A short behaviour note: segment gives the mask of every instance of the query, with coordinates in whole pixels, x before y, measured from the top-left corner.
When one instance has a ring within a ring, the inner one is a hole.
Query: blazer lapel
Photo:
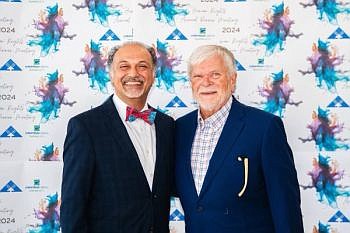
[[[243,119],[244,114],[244,110],[241,104],[233,97],[233,102],[230,111],[229,115],[225,124],[222,132],[220,136],[217,144],[215,148],[211,159],[209,165],[204,181],[199,197],[203,195],[217,173],[226,157],[228,156],[231,149],[235,143],[243,128],[245,123]]]
[[[159,115],[161,114],[156,114],[156,117],[154,122],[156,131],[156,159],[155,164],[154,175],[152,185],[152,191],[154,191],[157,186],[159,177],[159,175],[163,173],[161,173],[161,169],[165,169],[162,167],[164,164],[164,156],[163,152],[165,151],[164,148],[164,143],[162,143],[164,136],[165,138],[167,133],[166,131],[167,127],[163,124],[164,120],[163,122],[160,116]]]
[[[105,112],[108,117],[106,124],[107,129],[111,129],[111,133],[113,137],[121,149],[122,147],[126,152],[127,154],[138,163],[139,173],[142,174],[143,179],[144,177],[144,182],[143,182],[147,187],[150,190],[147,179],[135,148],[122,121],[116,108],[113,101],[112,96],[103,104],[104,110]]]
[[[187,169],[186,168],[186,173],[185,175],[187,176],[186,180],[189,180],[192,188],[192,194],[193,192],[197,198],[198,196],[197,191],[195,185],[192,169],[191,162],[191,156],[192,146],[196,131],[198,123],[198,110],[195,111],[190,114],[192,114],[187,126],[189,130],[188,131],[187,130],[185,135],[181,135],[181,137],[186,137],[187,139],[183,141],[185,142],[183,146],[184,147],[182,151],[186,151],[186,156],[185,160]]]

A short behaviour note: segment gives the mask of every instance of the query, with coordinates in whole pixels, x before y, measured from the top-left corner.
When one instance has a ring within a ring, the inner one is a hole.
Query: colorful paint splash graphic
[[[309,2],[305,3],[302,2],[300,3],[304,8],[309,7],[315,6],[317,11],[319,15],[318,19],[323,21],[326,17],[330,23],[335,24],[337,23],[337,18],[339,14],[348,14],[350,13],[350,9],[348,6],[350,3],[348,2],[341,1],[335,0],[310,0]]]
[[[47,73],[47,80],[43,78],[39,81],[39,86],[35,86],[34,89],[35,95],[41,98],[41,100],[34,102],[29,102],[34,105],[30,107],[28,111],[32,113],[37,112],[41,113],[41,122],[46,122],[51,119],[58,118],[58,113],[60,109],[62,104],[72,106],[77,102],[75,101],[71,102],[67,101],[65,96],[68,90],[63,84],[63,75],[58,73],[58,69],[53,73]]]
[[[187,77],[183,75],[186,72],[177,71],[173,69],[177,66],[181,64],[181,57],[176,57],[175,53],[174,48],[169,46],[167,42],[162,43],[161,41],[157,40],[157,59],[156,82],[156,87],[160,88],[165,87],[167,91],[174,93],[174,83],[180,81],[185,83],[187,81]]]
[[[108,0],[85,0],[84,2],[79,5],[73,4],[71,5],[74,7],[78,10],[84,8],[88,8],[90,19],[93,22],[97,22],[96,18],[100,24],[106,26],[108,25],[108,17],[111,16],[117,16],[121,15],[121,12],[116,8],[120,6],[119,5],[107,4]]]
[[[266,47],[266,55],[270,55],[274,53],[275,50],[279,51],[283,51],[286,42],[286,38],[289,37],[299,38],[303,33],[295,34],[291,31],[291,26],[295,22],[289,18],[289,7],[284,8],[284,2],[278,5],[273,5],[271,10],[265,13],[264,19],[258,21],[261,28],[267,32],[255,36],[259,37],[253,41],[253,45],[258,46],[262,45]]]
[[[175,25],[175,21],[174,17],[177,15],[188,15],[188,10],[181,8],[186,5],[179,4],[175,4],[173,0],[151,0],[151,2],[147,4],[138,3],[142,7],[142,9],[149,8],[153,7],[158,21],[162,22],[166,21],[165,22],[170,25],[173,26]]]
[[[325,42],[319,39],[317,45],[313,42],[312,50],[313,54],[307,58],[311,65],[311,69],[305,71],[299,70],[302,75],[310,74],[314,73],[315,75],[317,87],[322,88],[327,88],[327,90],[332,92],[336,92],[336,83],[340,81],[345,82],[350,81],[350,77],[344,74],[348,71],[336,70],[336,66],[340,66],[343,62],[343,56],[337,56],[337,52],[335,48],[329,46],[329,42]]]
[[[56,233],[60,232],[60,212],[59,210],[60,206],[60,202],[58,199],[58,194],[56,193],[52,195],[48,195],[45,199],[40,201],[39,205],[39,209],[34,209],[35,218],[41,221],[41,223],[37,224],[30,229],[29,229],[28,233]]]
[[[290,97],[291,93],[295,90],[290,86],[289,82],[289,78],[288,74],[284,74],[283,70],[279,71],[281,72],[271,74],[271,77],[265,78],[263,86],[259,87],[259,93],[261,96],[266,98],[266,101],[261,102],[265,111],[275,114],[277,114],[282,118],[287,104],[293,105],[297,106],[302,103],[302,101],[294,102]]]
[[[318,224],[318,228],[317,226],[313,226],[313,230],[312,233],[334,233],[336,232],[332,230],[329,224],[324,224],[320,222]]]
[[[39,14],[39,19],[34,21],[34,25],[37,30],[41,32],[40,34],[29,36],[35,38],[35,39],[27,41],[29,46],[41,46],[41,55],[44,56],[48,55],[51,51],[54,52],[58,51],[58,46],[62,38],[68,38],[72,40],[77,34],[69,35],[65,32],[65,29],[68,24],[63,18],[63,8],[58,8],[58,4],[51,7],[49,5],[46,9],[46,12],[42,11]]]
[[[312,184],[306,186],[300,185],[304,189],[315,188],[317,193],[318,201],[322,203],[326,204],[334,208],[337,208],[337,197],[350,197],[350,191],[349,187],[345,187],[337,183],[343,179],[344,174],[344,170],[339,170],[337,162],[335,160],[331,160],[329,156],[322,156],[320,153],[317,160],[315,157],[313,160],[313,168],[308,174],[311,178]]]
[[[330,114],[328,109],[324,110],[319,107],[317,112],[313,110],[312,117],[312,121],[307,127],[311,133],[311,137],[307,138],[303,138],[299,137],[299,138],[303,143],[311,141],[314,141],[318,150],[321,151],[323,150],[328,151],[334,151],[338,149],[342,149],[347,150],[350,148],[349,145],[344,143],[347,139],[336,138],[336,134],[338,134],[342,132],[344,128],[344,124],[338,122],[337,116],[334,114]]]
[[[54,145],[52,142],[51,144],[45,145],[42,146],[41,150],[37,150],[35,153],[34,157],[34,161],[59,161],[58,157],[59,155],[59,151],[58,147],[54,147]]]
[[[95,42],[91,40],[90,45],[86,44],[85,49],[85,56],[79,60],[85,65],[81,71],[72,71],[76,76],[80,75],[87,74],[88,76],[90,86],[92,89],[96,89],[96,85],[102,93],[107,93],[107,84],[110,80],[108,72],[106,67],[108,58],[107,51],[101,52],[101,44]]]

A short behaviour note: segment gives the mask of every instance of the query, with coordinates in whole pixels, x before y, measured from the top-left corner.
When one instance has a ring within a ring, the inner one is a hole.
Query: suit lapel
[[[192,169],[191,162],[192,146],[195,135],[196,129],[197,129],[198,121],[197,116],[198,118],[198,110],[197,110],[192,113],[191,117],[187,126],[189,130],[188,131],[187,130],[185,135],[179,135],[182,137],[186,137],[187,139],[182,141],[184,142],[182,151],[186,152],[185,158],[186,166],[186,173],[185,175],[187,176],[186,180],[189,180],[191,184],[192,189],[194,189],[190,191],[196,195],[194,196],[198,197],[197,191],[195,185]]]
[[[162,174],[160,169],[164,169],[164,146],[165,146],[162,139],[167,136],[165,135],[168,133],[164,131],[168,128],[164,124],[163,126],[164,121],[162,121],[160,114],[156,114],[155,122],[156,136],[156,158],[155,165],[154,176],[152,184],[152,191],[154,191],[157,186],[159,178],[159,175]]]
[[[116,108],[113,101],[112,96],[103,104],[104,110],[108,118],[106,125],[107,129],[111,129],[111,133],[113,137],[119,146],[123,150],[134,160],[138,163],[138,171],[142,176],[144,181],[143,183],[147,186],[148,190],[150,190],[149,185],[142,166],[135,148],[122,121]]]
[[[233,102],[230,111],[229,115],[225,124],[222,132],[220,136],[217,144],[215,148],[211,159],[209,165],[204,181],[199,197],[200,198],[205,192],[223,163],[225,159],[228,155],[236,141],[242,130],[245,124],[243,118],[244,114],[244,110],[242,106],[238,101],[233,98]]]

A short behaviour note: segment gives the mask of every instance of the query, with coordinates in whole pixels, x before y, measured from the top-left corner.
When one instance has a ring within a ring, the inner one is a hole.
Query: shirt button
[[[197,206],[197,212],[201,212],[205,209],[204,208],[203,206]]]

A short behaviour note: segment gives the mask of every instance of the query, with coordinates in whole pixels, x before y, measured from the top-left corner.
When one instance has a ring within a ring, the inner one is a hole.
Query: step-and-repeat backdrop
[[[238,85],[235,95],[242,102],[265,110],[281,117],[285,124],[289,142],[293,149],[301,190],[305,232],[331,232],[346,233],[350,232],[350,80],[350,1],[336,0],[193,0],[146,0],[140,1],[92,0],[55,1],[51,0],[0,0],[0,233],[39,232],[60,232],[60,189],[62,170],[62,154],[67,122],[71,116],[101,104],[113,92],[106,67],[107,52],[113,46],[126,41],[137,40],[156,46],[158,54],[157,78],[151,93],[150,104],[176,118],[196,108],[196,104],[192,98],[190,86],[186,72],[186,62],[192,50],[197,46],[205,44],[221,44],[234,52],[238,71]],[[172,233],[184,233],[184,216],[178,199],[172,199],[169,217]]]

